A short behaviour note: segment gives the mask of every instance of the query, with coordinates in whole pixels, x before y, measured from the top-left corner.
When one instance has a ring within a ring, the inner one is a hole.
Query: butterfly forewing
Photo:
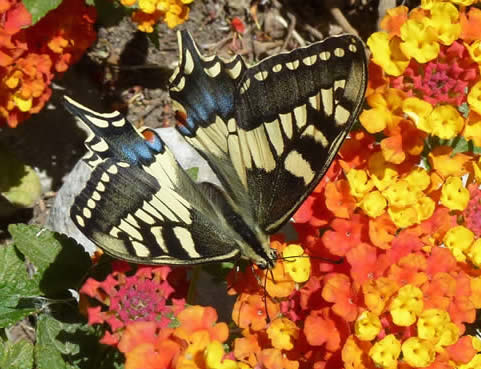
[[[237,134],[245,167],[245,178],[249,195],[256,205],[256,220],[267,233],[274,233],[288,220],[324,175],[355,120],[361,107],[366,86],[365,53],[361,41],[353,36],[348,35],[329,38],[313,45],[269,58],[249,69],[240,82],[240,87],[236,94],[236,108]]]
[[[193,55],[197,63],[192,69],[181,63],[171,85],[171,95],[186,111],[188,125],[179,129],[211,165],[245,217],[268,233],[273,233],[287,221],[324,175],[359,113],[361,107],[366,86],[366,60],[363,44],[357,37],[350,35],[333,37],[306,47],[268,58],[249,68],[239,66],[240,74],[232,73],[232,64],[244,65],[239,61],[224,63],[218,58],[207,58],[200,55],[188,33],[183,33],[180,39],[181,55]],[[221,111],[212,101],[220,94],[222,101],[228,101]],[[218,72],[212,79],[208,71],[215,62]],[[200,96],[194,109],[190,102],[192,93]],[[199,112],[203,112],[205,119],[198,120]],[[222,142],[223,149],[219,151],[217,142]],[[225,80],[228,86],[226,90],[220,80]],[[202,76],[192,80],[193,74]],[[204,83],[197,83],[200,77]]]
[[[234,240],[235,236],[229,232],[229,228],[223,226],[217,212],[177,162],[159,137],[150,130],[151,140],[145,140],[119,113],[101,114],[86,108],[69,98],[66,98],[66,107],[82,120],[96,139],[88,139],[86,144],[90,152],[95,153],[98,159],[87,185],[76,198],[71,210],[71,218],[77,226],[86,236],[113,256],[138,263],[187,264],[201,263],[234,258],[240,253]],[[89,143],[100,141],[102,145],[93,146]]]

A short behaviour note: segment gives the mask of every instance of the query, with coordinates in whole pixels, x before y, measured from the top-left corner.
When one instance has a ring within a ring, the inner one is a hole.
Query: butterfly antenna
[[[266,316],[266,320],[267,324],[270,324],[271,321],[270,318],[268,311],[267,300],[267,288],[266,290],[267,284],[267,273],[265,273],[264,284],[263,283],[264,289],[264,301]],[[271,272],[273,278],[272,270],[269,270],[269,272]]]
[[[338,265],[343,263],[344,259],[342,258],[335,260],[332,259],[319,256],[311,255],[293,255],[284,257],[279,257],[275,260],[286,260],[298,258],[308,258],[312,259],[319,260],[330,263],[330,264],[334,264]]]

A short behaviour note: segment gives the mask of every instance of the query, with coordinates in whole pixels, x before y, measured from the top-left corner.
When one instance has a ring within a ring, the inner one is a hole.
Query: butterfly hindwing
[[[155,132],[149,130],[146,135],[150,139],[145,139],[118,112],[106,114],[97,113],[66,97],[66,107],[82,120],[95,138],[87,141],[87,147],[98,158],[86,186],[76,198],[71,210],[71,218],[80,230],[89,238],[115,257],[139,263],[154,264],[191,264],[230,259],[237,257],[239,253],[234,237],[218,218],[218,212],[175,160],[173,156]],[[103,142],[93,147],[89,144],[93,142]]]
[[[366,60],[363,44],[357,37],[350,35],[337,36],[288,53],[272,56],[249,68],[238,57],[227,63],[218,58],[202,57],[187,32],[180,35],[181,55],[195,55],[196,65],[192,68],[186,68],[186,62],[181,63],[171,82],[171,97],[180,104],[187,114],[186,125],[179,130],[207,160],[244,215],[268,233],[274,233],[288,220],[324,175],[360,111],[366,86]],[[208,71],[213,62],[219,72],[213,78]],[[232,74],[232,65],[242,65],[240,74]],[[211,101],[221,101],[229,103],[219,105]],[[217,149],[220,141],[223,149]]]

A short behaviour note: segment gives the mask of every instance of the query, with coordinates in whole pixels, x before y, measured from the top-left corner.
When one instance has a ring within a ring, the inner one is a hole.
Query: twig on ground
[[[212,51],[215,53],[229,42],[231,41],[233,37],[232,33],[229,33],[227,36],[215,43],[205,44],[200,45],[202,49]]]
[[[332,15],[341,27],[348,33],[358,35],[358,31],[349,23],[340,9],[336,7],[331,7],[333,8],[329,8],[329,10]]]
[[[287,34],[283,44],[282,46],[282,50],[284,50],[286,49],[294,31],[295,31],[296,22],[296,18],[293,14],[288,12],[287,15],[290,21],[290,23],[287,30]]]
[[[323,34],[318,30],[312,26],[308,24],[304,24],[303,27],[304,29],[312,35],[319,40],[321,40],[325,38]]]
[[[283,45],[283,41],[279,40],[275,41],[267,42],[262,42],[254,41],[254,47],[255,51],[254,51],[256,56],[259,55],[265,54],[272,55],[278,53],[280,48]]]
[[[302,46],[306,46],[306,42],[295,29],[292,32],[292,37],[294,37],[301,47]],[[289,28],[289,26],[287,22],[282,16],[278,15],[275,18],[280,24],[286,28]]]

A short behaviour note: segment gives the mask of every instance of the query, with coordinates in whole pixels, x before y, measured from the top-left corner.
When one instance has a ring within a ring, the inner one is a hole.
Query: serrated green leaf
[[[25,340],[21,340],[15,343],[9,341],[5,342],[0,341],[0,368],[17,369],[33,369],[33,344]]]
[[[40,290],[49,296],[58,294],[63,292],[70,288],[78,289],[91,265],[91,261],[87,252],[73,240],[61,235],[47,230],[37,226],[32,226],[21,224],[9,225],[9,231],[12,236],[16,246],[28,259],[37,269],[37,277],[40,281]]]
[[[94,329],[81,322],[74,316],[63,317],[65,321],[60,321],[49,315],[43,314],[38,318],[35,352],[35,357],[37,365],[37,369],[62,369],[81,368],[112,369],[116,368],[122,359],[120,355],[116,355],[111,352],[111,348],[102,345],[98,342],[99,338]]]
[[[0,286],[0,328],[4,328],[12,325],[23,319],[29,315],[40,311],[40,306],[35,308],[35,296],[29,296],[25,297],[18,293],[19,291],[16,287],[2,284]]]
[[[187,174],[189,175],[194,182],[197,181],[199,170],[199,168],[197,167],[192,167],[187,169],[186,170]]]
[[[0,246],[0,260],[3,260],[0,264],[0,285],[4,285],[15,286],[19,291],[28,288],[28,293],[32,294],[40,291],[33,288],[32,283],[28,281],[30,278],[27,272],[24,260],[12,244]]]
[[[0,327],[3,328],[11,325],[31,314],[38,311],[39,307],[36,304],[36,297],[41,294],[34,280],[31,279],[28,275],[24,261],[18,255],[13,245],[0,247],[0,260],[3,260],[0,264]]]
[[[62,0],[22,0],[23,3],[29,12],[32,16],[32,25],[36,23],[46,15],[50,11],[57,8],[62,2]]]
[[[2,168],[2,174],[0,177],[0,194],[11,204],[17,207],[32,207],[41,194],[41,185],[38,176],[34,170],[20,161],[11,153],[0,147],[0,168]],[[2,214],[1,208],[0,210],[0,214]]]
[[[76,366],[63,359],[67,355],[73,355],[78,354],[79,348],[62,338],[62,332],[65,336],[69,331],[72,332],[78,327],[74,324],[64,324],[50,316],[46,314],[42,314],[39,318],[37,324],[35,352],[35,357],[38,369],[65,369],[76,368]],[[82,356],[86,355],[87,353],[83,351]]]
[[[6,328],[11,326],[22,320],[28,316],[36,313],[39,311],[36,309],[21,309],[14,307],[9,309],[9,308],[2,306],[0,309],[0,328]],[[8,304],[7,300],[2,305]],[[4,297],[1,294],[0,297]]]

